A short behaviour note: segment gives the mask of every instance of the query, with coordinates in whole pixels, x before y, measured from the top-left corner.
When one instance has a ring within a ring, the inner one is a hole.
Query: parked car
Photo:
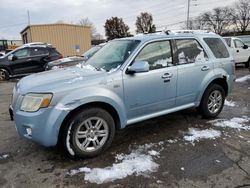
[[[0,58],[0,80],[8,80],[10,76],[11,77],[19,75],[23,75],[44,71],[47,64],[49,62],[63,57],[57,50],[50,45],[43,43],[38,42],[36,43],[29,43],[17,48],[1,57]]]
[[[53,61],[48,63],[46,67],[46,70],[50,70],[55,69],[66,67],[72,66],[79,65],[83,64],[99,50],[105,45],[105,43],[101,43],[103,44],[100,44],[91,48],[84,53],[80,56],[76,56],[68,57]]]
[[[45,146],[54,146],[61,140],[69,156],[92,157],[98,155],[110,146],[116,131],[134,123],[192,107],[197,107],[205,118],[213,118],[219,115],[223,107],[225,98],[231,91],[235,75],[233,56],[229,52],[229,48],[221,37],[213,33],[199,31],[181,31],[171,32],[167,31],[159,34],[150,34],[114,40],[108,43],[91,58],[86,63],[82,68],[74,67],[35,74],[22,78],[13,89],[13,96],[10,111],[11,117],[14,117],[16,129],[21,136]]]
[[[250,48],[245,44],[243,42],[240,38],[232,37],[224,37],[228,45],[231,49],[233,53],[234,61],[235,59],[235,64],[244,63],[246,68],[248,68],[250,63]]]

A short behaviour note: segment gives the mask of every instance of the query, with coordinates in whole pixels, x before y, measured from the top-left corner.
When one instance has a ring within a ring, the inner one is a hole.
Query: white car
[[[228,45],[232,50],[233,55],[235,62],[235,64],[242,63],[244,63],[246,68],[249,67],[250,61],[250,48],[245,44],[243,42],[240,38],[232,37],[224,37],[224,38]]]

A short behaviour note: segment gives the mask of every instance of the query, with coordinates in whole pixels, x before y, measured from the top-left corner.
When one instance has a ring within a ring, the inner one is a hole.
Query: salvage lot
[[[222,112],[215,121],[204,120],[196,113],[195,108],[167,115],[130,126],[118,133],[110,149],[100,156],[91,159],[79,160],[81,159],[72,160],[63,155],[63,152],[56,148],[45,148],[22,138],[18,136],[8,114],[8,106],[10,102],[10,93],[16,81],[0,82],[0,185],[7,187],[121,187],[237,187],[250,186],[250,92],[250,77],[248,69],[238,68],[236,72],[238,78],[233,91],[229,96]]]

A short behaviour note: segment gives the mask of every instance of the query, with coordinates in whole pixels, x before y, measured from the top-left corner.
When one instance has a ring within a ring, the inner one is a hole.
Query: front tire
[[[79,112],[73,116],[71,118],[64,130],[64,134],[63,138],[64,146],[68,154],[72,157],[82,157],[80,158],[89,157],[93,157],[98,155],[103,152],[111,145],[115,132],[115,125],[114,121],[112,117],[106,110],[99,108],[92,108],[88,109],[84,109]]]
[[[218,116],[222,110],[224,105],[225,96],[225,92],[223,88],[220,85],[216,84],[211,84],[205,91],[202,98],[199,108],[204,118],[214,118]]]
[[[9,79],[9,75],[8,71],[4,69],[0,69],[0,81],[7,80]]]

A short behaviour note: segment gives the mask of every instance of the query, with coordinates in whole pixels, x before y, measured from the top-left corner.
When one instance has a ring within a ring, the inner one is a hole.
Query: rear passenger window
[[[48,54],[48,51],[44,48],[45,49],[41,48],[31,48],[30,51],[31,51],[30,54],[32,56],[37,56],[44,55]]]
[[[222,41],[221,39],[217,38],[204,38],[204,40],[211,50],[216,58],[227,58],[229,57],[229,53],[225,45]]]
[[[186,64],[193,63],[197,61],[202,62],[204,62],[209,59],[208,58],[206,53],[199,43],[194,39],[178,39],[177,38],[176,43],[178,50],[178,64]]]
[[[149,63],[150,69],[151,70],[162,68],[170,66],[173,66],[172,54],[171,49],[170,41],[157,41],[159,42],[154,42],[149,44],[145,46],[142,50],[137,56],[135,60],[136,61],[141,60],[146,61]]]

